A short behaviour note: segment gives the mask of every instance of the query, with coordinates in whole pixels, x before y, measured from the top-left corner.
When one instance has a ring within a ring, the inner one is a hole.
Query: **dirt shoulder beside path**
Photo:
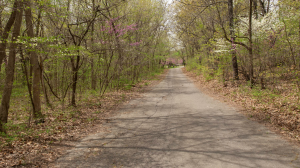
[[[280,114],[277,109],[267,104],[260,104],[260,101],[252,98],[250,93],[241,93],[239,87],[229,86],[224,87],[224,85],[217,80],[213,80],[207,81],[202,75],[198,75],[194,72],[188,71],[184,68],[182,68],[183,73],[188,76],[201,91],[206,94],[216,99],[234,107],[241,113],[247,117],[248,119],[256,121],[268,127],[272,131],[279,135],[283,138],[300,147],[300,116],[299,112],[294,114]]]
[[[76,108],[71,109],[74,113],[70,116],[59,115],[54,118],[48,117],[45,123],[35,126],[37,131],[43,130],[45,132],[37,135],[40,135],[37,137],[24,135],[23,139],[14,140],[8,145],[0,149],[0,167],[51,167],[58,158],[66,153],[66,151],[74,147],[81,139],[90,134],[94,134],[100,132],[108,132],[102,125],[104,123],[110,122],[108,118],[114,116],[116,110],[120,105],[128,103],[130,100],[141,96],[146,91],[151,90],[151,88],[162,81],[165,77],[168,71],[168,68],[161,75],[155,76],[149,80],[144,80],[139,83],[134,85],[130,90],[125,91],[109,92],[102,97],[104,98],[96,97],[92,97],[84,102],[79,104]],[[55,122],[56,126],[51,125],[51,129],[46,127],[52,122]],[[50,133],[46,134],[44,129],[49,129]],[[4,139],[0,138],[0,142],[5,142]]]

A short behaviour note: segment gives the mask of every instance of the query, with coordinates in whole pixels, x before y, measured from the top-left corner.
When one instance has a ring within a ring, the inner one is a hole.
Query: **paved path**
[[[151,91],[145,94],[144,98],[132,101],[117,112],[120,114],[113,118],[111,123],[106,124],[111,128],[111,133],[102,134],[98,134],[87,137],[65,156],[59,159],[57,163],[57,167],[104,167],[111,168],[116,167],[127,168],[131,167],[148,168],[220,168],[251,167],[255,168],[264,167],[275,168],[296,167],[300,167],[300,149],[290,144],[261,125],[249,120],[245,117],[237,112],[232,108],[200,92],[188,78],[182,72],[180,68],[170,70],[166,78]]]

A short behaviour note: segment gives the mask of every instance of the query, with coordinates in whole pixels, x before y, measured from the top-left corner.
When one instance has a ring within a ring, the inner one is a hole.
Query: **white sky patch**
[[[167,3],[170,4],[175,0],[166,0]]]

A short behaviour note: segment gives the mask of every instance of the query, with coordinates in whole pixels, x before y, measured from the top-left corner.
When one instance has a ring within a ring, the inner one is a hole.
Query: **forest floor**
[[[183,67],[183,72],[187,75],[202,92],[221,101],[233,106],[238,109],[240,113],[244,114],[248,119],[253,120],[265,125],[271,130],[277,134],[281,135],[285,139],[299,146],[300,144],[300,113],[298,101],[294,96],[297,90],[288,85],[287,86],[278,86],[285,89],[282,93],[275,93],[269,90],[262,90],[257,88],[251,89],[244,81],[240,80],[238,84],[232,84],[228,81],[224,87],[224,84],[216,79],[212,79],[208,80],[201,74],[200,74],[195,71],[188,71]]]
[[[36,124],[31,124],[29,129],[27,123],[21,123],[16,126],[17,135],[6,136],[0,136],[0,167],[49,167],[49,165],[55,162],[57,158],[65,154],[67,150],[73,148],[80,139],[90,134],[94,134],[98,132],[107,132],[101,125],[110,121],[106,119],[114,115],[114,111],[122,104],[127,103],[132,99],[140,97],[142,93],[146,91],[163,80],[169,69],[165,69],[163,73],[159,75],[153,76],[149,79],[139,82],[129,89],[112,92],[108,92],[102,97],[94,95],[86,97],[84,101],[79,102],[76,108],[72,107],[69,107],[63,110],[59,108],[55,110],[49,110],[43,113],[47,113],[45,123],[34,125]]]

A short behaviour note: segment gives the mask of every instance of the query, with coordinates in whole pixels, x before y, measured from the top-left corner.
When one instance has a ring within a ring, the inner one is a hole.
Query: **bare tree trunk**
[[[270,5],[270,0],[268,0],[267,11],[265,12],[269,13]]]
[[[17,4],[17,0],[15,0],[13,7],[13,10],[3,31],[3,34],[1,34],[0,52],[0,73],[1,71],[1,67],[3,60],[6,56],[6,50],[5,52],[6,48],[7,41],[9,34],[9,33],[15,21],[16,16]]]
[[[47,106],[52,108],[52,106],[49,99],[47,92],[46,85],[45,85],[43,76],[44,70],[43,63],[41,60],[40,67],[41,71],[40,75],[40,79],[42,87],[44,94],[45,100],[47,104]]]
[[[265,5],[263,0],[259,0],[261,6],[262,14],[264,17],[267,12],[265,8]],[[251,2],[251,4],[252,4],[252,3]]]
[[[234,26],[233,9],[233,0],[228,0],[228,7],[229,21],[230,33],[232,42],[232,46],[235,39],[234,30]],[[233,73],[234,80],[239,80],[238,71],[238,65],[237,61],[236,52],[235,48],[233,47],[232,55],[232,59]]]
[[[32,61],[32,68],[33,77],[32,81],[33,101],[34,106],[33,109],[33,117],[36,118],[43,118],[43,116],[41,112],[40,91],[40,80],[41,72],[37,53],[33,50],[31,50],[30,53],[30,57]],[[27,35],[31,38],[35,37],[34,36],[32,20],[31,5],[31,4],[30,0],[26,0],[24,1],[26,9],[25,10],[25,16],[27,31]]]
[[[94,59],[92,56],[91,61],[91,88],[94,90],[96,90],[96,79],[94,64]],[[92,51],[94,51],[94,21],[91,26],[91,39]],[[92,1],[93,5],[92,3],[93,6],[93,10],[95,10],[95,0]]]
[[[41,22],[42,16],[42,12],[43,10],[41,5],[39,6],[38,19],[37,17],[36,31],[35,36],[38,37],[40,33],[38,32],[40,32]]]
[[[249,72],[250,78],[251,88],[252,88],[254,84],[253,73],[253,50],[252,35],[252,17],[253,7],[252,9],[253,0],[250,0],[249,18],[249,31],[248,29],[249,37],[249,60],[250,58],[249,62],[250,62],[249,68]]]
[[[293,66],[296,66],[296,60],[293,47],[289,39],[289,37],[286,26],[286,23],[284,19],[282,19],[282,20],[284,24],[284,30],[287,42],[288,43],[291,55],[292,56]]]
[[[0,14],[0,35],[2,35],[3,31],[2,18],[3,9],[2,11],[1,9]],[[0,0],[0,6],[2,6],[2,0]],[[1,64],[0,63],[0,65],[1,65]]]
[[[299,22],[299,28],[298,32],[299,34],[298,33],[299,37],[299,43],[300,41],[300,19]],[[300,45],[299,48],[299,54],[298,52],[299,56],[300,57]],[[298,66],[300,70],[300,63],[298,63]],[[299,61],[300,59],[299,57]]]
[[[257,8],[258,4],[257,5],[257,0],[253,0],[253,5],[254,11],[255,19],[258,19],[258,12]]]
[[[80,66],[80,49],[78,49],[77,52],[76,62],[75,59],[72,57],[70,58],[72,66],[72,76],[73,80],[72,87],[72,97],[71,104],[72,106],[76,106],[75,98],[76,94],[76,90],[78,79],[78,73],[79,69],[83,62],[82,60]],[[92,17],[90,21],[91,22],[88,22],[86,30],[82,33],[80,37],[74,34],[73,33],[70,26],[72,25],[68,25],[68,30],[71,36],[72,36],[73,42],[76,47],[80,47],[82,42],[84,38],[87,34],[89,30],[92,25],[92,24],[95,20],[97,16],[97,12],[94,12]],[[94,11],[98,11],[98,8],[97,10]],[[79,40],[76,40],[77,39]]]
[[[94,60],[95,59],[91,58],[91,88],[94,90],[96,90],[96,80],[95,69],[94,71],[95,67],[94,64]]]
[[[5,132],[5,128],[3,126],[4,123],[7,123],[9,106],[10,104],[10,100],[13,84],[14,77],[15,61],[16,53],[18,44],[16,43],[17,39],[20,34],[20,30],[22,22],[23,5],[22,1],[17,0],[16,3],[16,18],[12,34],[12,41],[9,48],[9,56],[8,63],[6,71],[6,75],[5,86],[3,92],[1,104],[0,109],[0,132]]]
[[[72,93],[71,104],[72,106],[76,106],[76,91],[78,79],[78,75],[79,65],[80,59],[79,52],[78,50],[78,54],[76,62],[75,62],[74,58],[71,58],[72,68],[72,73],[73,73],[72,77],[73,81],[72,86]]]
[[[44,80],[43,75],[44,71],[42,70],[44,70],[42,58],[43,57],[39,56],[40,58],[40,78],[42,89],[44,93],[44,96],[47,106],[52,108],[52,106],[49,99],[47,92],[47,90]],[[42,35],[42,27],[41,22],[42,18],[43,6],[41,5],[39,5],[39,9],[38,16],[37,20],[36,27],[35,37],[38,37]]]

